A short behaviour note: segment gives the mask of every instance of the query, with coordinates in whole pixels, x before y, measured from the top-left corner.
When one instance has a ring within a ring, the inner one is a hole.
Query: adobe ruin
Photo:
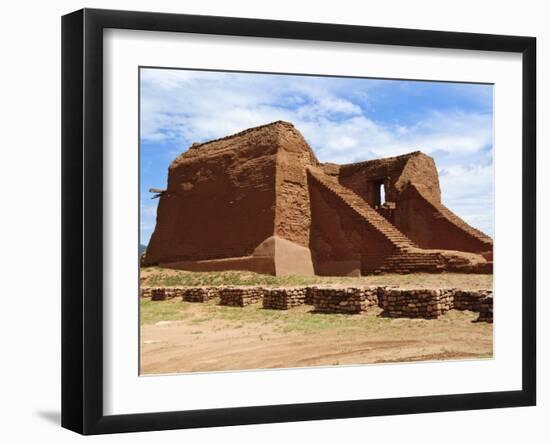
[[[419,151],[394,157],[343,165],[320,163],[302,135],[291,123],[279,121],[215,140],[193,145],[173,161],[169,168],[167,190],[160,192],[156,226],[143,259],[143,264],[195,271],[247,270],[274,275],[360,275],[383,272],[492,272],[493,239],[466,223],[442,204],[438,174],[433,158]]]

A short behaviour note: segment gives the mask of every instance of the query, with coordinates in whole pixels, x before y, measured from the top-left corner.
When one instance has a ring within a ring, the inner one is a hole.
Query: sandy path
[[[387,326],[365,330],[341,331],[332,329],[313,332],[282,332],[280,321],[272,322],[234,322],[203,316],[201,305],[190,307],[191,318],[180,321],[163,321],[141,327],[141,368],[143,374],[167,373],[197,371],[212,371],[356,364],[382,362],[486,358],[492,355],[492,324],[472,323],[477,314],[466,312],[453,312],[437,320],[395,319]]]

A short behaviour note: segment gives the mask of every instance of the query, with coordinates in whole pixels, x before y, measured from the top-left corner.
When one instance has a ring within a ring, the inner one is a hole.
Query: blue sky
[[[141,244],[147,244],[155,224],[157,199],[151,200],[150,188],[166,188],[168,165],[192,144],[228,135],[244,129],[278,120],[290,121],[300,130],[320,160],[324,162],[346,163],[402,154],[419,149],[434,158],[439,171],[443,203],[469,223],[493,236],[493,86],[487,85],[437,82],[287,75],[211,72],[204,71],[142,68],[140,87],[141,102],[140,129],[140,176]]]

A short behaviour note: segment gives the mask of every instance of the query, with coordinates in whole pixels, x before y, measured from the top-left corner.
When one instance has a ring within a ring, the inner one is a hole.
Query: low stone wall
[[[469,310],[479,312],[483,301],[487,297],[492,294],[492,291],[482,291],[480,290],[476,291],[454,290],[454,308],[460,310]]]
[[[201,303],[215,298],[219,296],[220,288],[216,287],[189,287],[182,290],[182,300],[188,302],[192,302]]]
[[[141,297],[151,297],[151,301],[160,301],[170,299],[181,296],[183,289],[181,288],[163,287],[155,287],[151,288],[141,288]]]
[[[309,286],[307,287],[306,288],[306,292],[305,299],[304,303],[307,305],[313,305],[313,296],[315,289],[316,291],[316,286]]]
[[[367,310],[369,307],[378,305],[378,288],[335,288],[327,287],[323,288],[317,287],[313,291],[313,304],[315,312],[324,313],[334,313],[357,314]]]
[[[387,291],[383,298],[382,307],[384,310],[383,315],[391,317],[425,318],[429,319],[438,317],[452,308],[453,302],[453,289],[402,289],[392,288]]]
[[[459,290],[455,290],[454,295],[454,309],[461,310],[468,310],[480,313],[477,321],[493,322],[493,298],[492,291],[488,290],[469,291]]]
[[[480,322],[484,322],[493,323],[493,297],[491,293],[481,301],[479,307],[479,315],[476,321]]]
[[[426,289],[427,288],[407,289],[392,287],[320,287],[314,286],[265,288],[253,286],[242,286],[240,287],[207,287],[163,288],[153,287],[141,288],[141,297],[150,297],[153,302],[178,297],[187,302],[202,302],[219,297],[221,305],[243,307],[263,300],[263,307],[267,309],[279,309],[286,310],[303,304],[314,305],[314,312],[331,313],[357,314],[377,305],[383,309],[383,315],[395,318],[403,317],[432,319],[437,318],[451,309],[468,310],[479,313],[476,321],[493,323],[493,295],[491,290]]]
[[[279,288],[264,288],[263,293],[263,307],[267,309],[277,309],[286,310],[301,305],[305,304],[308,287],[283,287]]]
[[[261,301],[263,294],[263,289],[260,287],[226,287],[219,290],[220,301],[220,305],[233,306],[238,306],[243,307]]]
[[[151,300],[154,301],[162,301],[167,299],[166,289],[164,288],[152,288],[151,291]]]

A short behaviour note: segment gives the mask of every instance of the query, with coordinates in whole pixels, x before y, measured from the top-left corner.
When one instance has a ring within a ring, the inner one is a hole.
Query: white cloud
[[[351,161],[377,156],[396,155],[418,149],[430,154],[435,151],[458,152],[474,152],[492,143],[492,128],[490,115],[454,111],[445,113],[435,112],[423,116],[413,125],[396,124],[388,125],[373,120],[365,116],[360,106],[350,100],[337,95],[325,82],[311,85],[305,78],[282,82],[278,77],[266,76],[246,76],[228,73],[198,73],[190,71],[170,71],[146,70],[142,76],[144,83],[144,91],[142,97],[142,138],[147,141],[176,140],[182,144],[182,151],[186,148],[185,144],[219,137],[257,125],[281,119],[293,122],[310,143],[322,161]]]
[[[336,95],[328,90],[313,86],[304,80],[285,82],[276,77],[246,76],[224,73],[203,73],[203,77],[197,78],[185,71],[169,71],[166,79],[156,70],[145,70],[142,74],[144,88],[142,92],[142,139],[146,141],[155,141],[177,139],[184,143],[207,140],[271,121],[282,119],[294,122],[299,129],[305,127],[304,123],[324,121],[328,122],[336,116],[343,118],[360,115],[362,110],[357,104]],[[178,80],[178,72],[182,72],[182,78]]]
[[[494,231],[493,220],[494,201],[493,196],[494,171],[492,165],[466,167],[462,165],[456,165],[440,169],[440,182],[443,203],[462,217],[465,221],[492,236]]]
[[[323,78],[246,75],[229,73],[147,69],[142,71],[141,138],[149,142],[169,142],[171,151],[176,145],[181,153],[193,143],[221,137],[244,129],[278,120],[290,121],[301,131],[316,153],[320,161],[345,163],[421,150],[427,154],[446,155],[451,161],[456,158],[468,159],[469,164],[456,164],[442,168],[441,181],[445,203],[467,221],[483,230],[492,232],[492,212],[488,215],[487,205],[492,206],[492,172],[489,167],[471,166],[471,162],[485,148],[492,145],[492,115],[458,110],[436,111],[421,115],[412,123],[378,121],[368,116],[362,109],[372,109],[369,101],[370,93],[367,87],[350,90],[348,83]],[[379,87],[381,81],[373,81]]]

